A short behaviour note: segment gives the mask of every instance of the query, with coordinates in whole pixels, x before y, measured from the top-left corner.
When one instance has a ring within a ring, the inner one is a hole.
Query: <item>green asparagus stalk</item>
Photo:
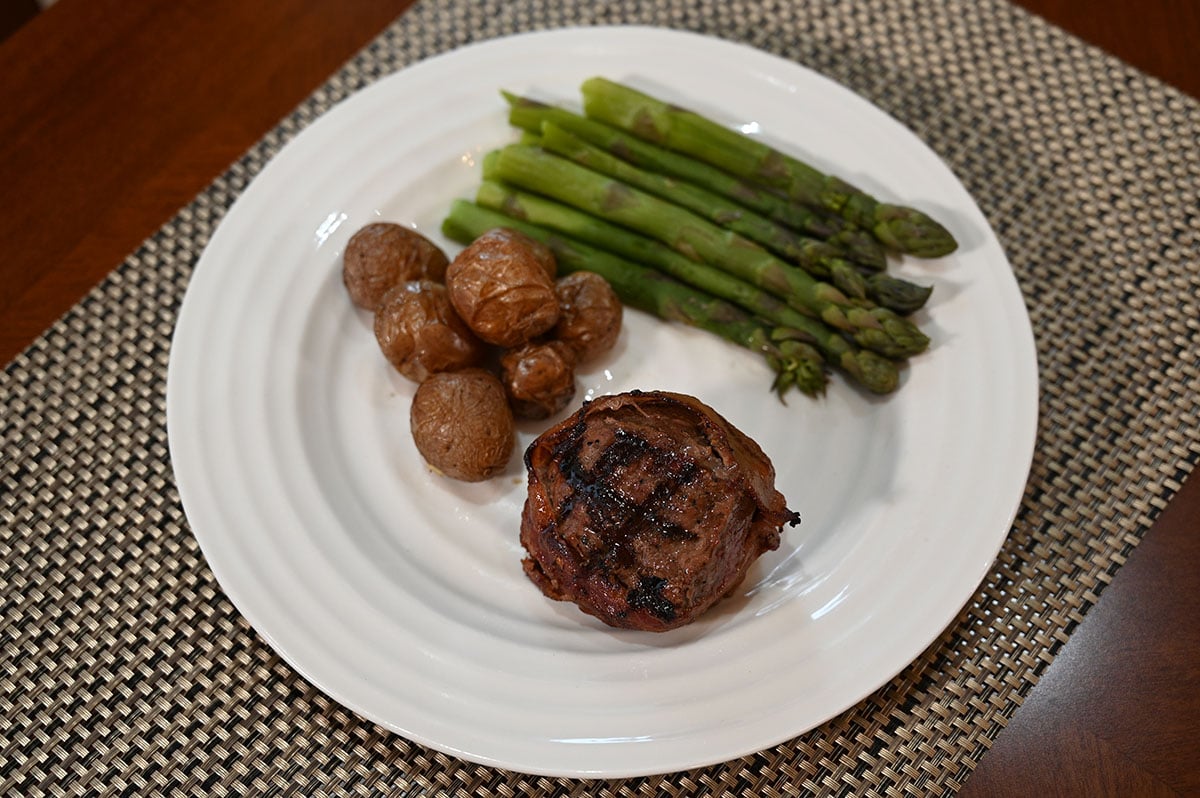
[[[827,174],[756,139],[732,130],[696,113],[670,105],[631,88],[603,78],[591,78],[582,84],[585,115],[628,131],[647,140],[698,158],[744,179],[780,189],[793,200],[832,210],[851,222],[872,232],[885,246],[904,253],[924,257],[940,257],[957,248],[954,238],[943,226],[916,209],[881,202],[839,178]]]
[[[812,397],[824,392],[828,380],[821,356],[802,335],[783,327],[772,327],[732,304],[706,294],[656,271],[533,225],[463,200],[455,200],[441,228],[447,237],[466,244],[489,230],[498,227],[512,227],[551,247],[563,272],[592,271],[604,277],[624,303],[666,320],[684,323],[710,332],[762,355],[775,375],[772,388],[781,398],[792,386]]]
[[[886,273],[875,273],[866,278],[867,296],[877,305],[888,308],[901,315],[911,314],[924,306],[932,293],[932,286],[922,286]]]
[[[916,326],[885,308],[857,306],[834,286],[816,280],[801,270],[787,264],[753,242],[721,228],[676,205],[606,177],[537,148],[511,144],[484,161],[484,175],[550,197],[655,238],[694,259],[708,262],[780,297],[797,309],[849,334],[860,346],[890,357],[906,357],[925,350],[930,340]]]
[[[821,322],[798,312],[776,297],[720,270],[686,258],[662,243],[550,199],[526,193],[493,181],[484,180],[475,195],[477,204],[583,243],[607,250],[628,260],[652,267],[696,288],[733,303],[772,323],[791,329],[815,346],[830,364],[840,369],[872,393],[885,394],[897,389],[899,376],[896,363],[875,353],[861,349]]]
[[[688,209],[715,224],[737,233],[765,247],[819,279],[828,280],[850,297],[862,299],[867,297],[865,279],[851,263],[841,258],[837,248],[813,238],[803,236],[703,188],[634,166],[592,145],[553,123],[545,122],[542,129],[540,145],[545,149],[590,169]]]
[[[793,202],[777,194],[752,185],[706,163],[647,142],[611,126],[558,107],[505,92],[503,96],[510,105],[509,120],[514,126],[538,134],[545,123],[551,123],[589,143],[635,166],[688,182],[733,201],[795,231],[821,239],[843,250],[847,258],[875,271],[886,268],[886,256],[880,244],[866,231],[852,225],[836,215]]]

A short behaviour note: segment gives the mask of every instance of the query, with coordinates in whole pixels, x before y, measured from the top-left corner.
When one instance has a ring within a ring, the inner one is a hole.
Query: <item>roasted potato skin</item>
[[[550,330],[559,319],[559,308],[552,275],[548,273],[545,246],[516,231],[506,228],[497,228],[480,236],[451,261],[446,273],[446,282],[453,307],[476,335],[485,341],[506,348],[516,347]]]
[[[515,423],[504,388],[496,376],[484,369],[471,368],[432,375],[417,388],[410,409],[410,428],[418,451],[432,469],[450,478],[470,482],[484,481],[506,468],[515,444]]]
[[[397,286],[387,293],[375,313],[374,330],[377,342],[384,356],[403,376],[421,383],[434,373],[456,370],[480,364],[487,355],[487,348],[457,315],[452,306],[445,286],[431,280],[414,280]]]
[[[574,370],[575,354],[567,344],[554,340],[540,342],[529,342],[515,349],[506,351],[500,358],[501,377],[515,416],[527,420],[545,419],[561,411],[574,397],[576,390]]]
[[[518,236],[524,245],[530,248],[534,257],[544,270],[552,282],[557,278],[557,260],[552,250],[541,242],[509,228],[499,228],[497,234],[503,236]]]
[[[354,304],[369,311],[375,311],[387,293],[395,286],[413,280],[427,279],[442,282],[449,260],[439,247],[416,231],[399,224],[388,222],[374,222],[366,225],[352,235],[343,253],[343,281]]]
[[[597,357],[612,348],[619,336],[623,318],[623,308],[619,297],[604,278],[592,272],[576,272],[557,279],[555,290],[560,309],[560,316],[550,336],[570,346],[580,364]]]

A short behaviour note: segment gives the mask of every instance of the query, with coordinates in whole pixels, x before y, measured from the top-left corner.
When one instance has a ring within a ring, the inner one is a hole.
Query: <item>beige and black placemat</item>
[[[673,0],[594,3],[587,0],[424,0],[376,40],[5,369],[0,386],[3,431],[0,454],[0,795],[196,794],[501,795],[944,794],[960,784],[1198,459],[1200,248],[1200,104],[1000,1]],[[1039,441],[1019,516],[993,570],[951,628],[900,676],[853,709],[788,743],[744,759],[687,773],[596,783],[536,778],[477,766],[422,748],[354,716],[316,691],[277,657],[227,602],[201,557],[179,505],[166,446],[164,387],[174,317],[200,251],[231,202],[280,147],[332,104],[383,75],[456,45],[529,29],[600,23],[637,23],[682,28],[749,43],[819,70],[865,96],[910,126],[946,160],[978,200],[1009,253],[1036,328],[1042,391]]]

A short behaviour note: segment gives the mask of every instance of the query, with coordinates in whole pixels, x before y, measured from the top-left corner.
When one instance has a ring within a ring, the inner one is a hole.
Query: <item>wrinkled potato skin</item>
[[[505,228],[498,228],[482,235],[460,253],[450,264],[446,273],[446,282],[454,308],[476,335],[485,341],[507,348],[516,347],[551,329],[558,320],[559,310],[553,279],[547,271],[544,247],[518,232]]]
[[[500,360],[502,379],[514,413],[519,418],[537,421],[560,412],[571,400],[576,392],[574,369],[575,354],[568,345],[559,341],[531,342],[505,353]]]
[[[428,465],[443,475],[462,481],[475,482],[486,480],[506,468],[515,444],[515,426],[504,388],[494,375],[481,369],[472,369],[434,374],[417,388],[410,410],[410,427],[416,447]]]
[[[397,285],[414,280],[427,279],[442,282],[449,261],[443,251],[425,237],[411,229],[395,223],[377,222],[364,226],[351,237],[343,254],[343,281],[354,304],[369,311],[376,311],[387,292]]]
[[[432,374],[481,364],[486,354],[486,347],[457,316],[449,300],[447,289],[439,283],[428,280],[408,282],[394,288],[387,294],[375,314],[374,329],[377,342],[385,357],[402,375],[416,382],[423,382]]]
[[[557,277],[557,260],[552,250],[542,242],[510,229],[500,227],[499,234],[520,236],[531,249],[535,258],[542,267],[552,282]]]
[[[575,352],[579,363],[586,362],[609,350],[615,343],[619,335],[623,318],[623,306],[615,292],[603,277],[591,272],[575,272],[558,280],[555,289],[560,308],[560,317],[552,333],[552,337],[569,345]]]

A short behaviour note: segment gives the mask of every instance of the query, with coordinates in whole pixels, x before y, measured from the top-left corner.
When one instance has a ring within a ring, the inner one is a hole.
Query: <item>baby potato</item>
[[[615,292],[604,278],[592,272],[581,271],[564,276],[557,281],[555,289],[560,308],[560,316],[551,334],[554,339],[564,342],[573,349],[580,363],[591,360],[611,348],[618,338],[623,318],[622,304]]]
[[[479,368],[433,374],[417,388],[410,410],[410,428],[417,449],[428,465],[441,474],[461,481],[476,482],[487,479],[506,468],[515,444],[515,422],[503,386],[495,375]]]
[[[530,247],[535,258],[552,281],[557,277],[557,260],[552,250],[541,242],[509,228],[499,228],[499,235],[516,235],[524,239],[524,244]]]
[[[567,344],[553,340],[545,342],[530,342],[504,353],[500,358],[501,378],[507,392],[514,414],[519,418],[533,420],[544,419],[562,410],[575,395],[574,361],[576,356]]]
[[[448,258],[441,249],[419,233],[403,225],[387,222],[376,222],[364,226],[351,237],[343,254],[343,281],[354,304],[370,311],[375,311],[388,291],[401,283],[423,279],[442,281],[448,264]]]
[[[387,293],[375,313],[374,330],[379,347],[387,359],[402,375],[416,382],[423,382],[433,373],[455,370],[480,364],[487,353],[487,348],[455,313],[445,286],[429,279],[404,282]]]
[[[446,282],[451,302],[459,315],[480,339],[505,348],[516,347],[551,329],[558,320],[559,310],[553,278],[554,255],[543,245],[512,229],[496,228],[480,236],[460,253],[447,267]]]

